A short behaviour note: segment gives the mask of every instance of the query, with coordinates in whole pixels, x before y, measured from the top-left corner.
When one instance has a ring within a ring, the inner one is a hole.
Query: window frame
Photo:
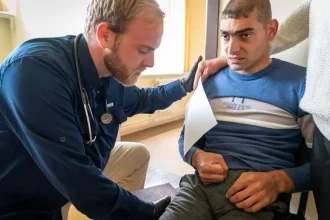
[[[207,10],[206,27],[205,58],[205,60],[212,59],[217,57],[218,49],[218,43],[219,31],[218,33],[219,25],[219,21],[220,1],[222,0],[207,0]]]

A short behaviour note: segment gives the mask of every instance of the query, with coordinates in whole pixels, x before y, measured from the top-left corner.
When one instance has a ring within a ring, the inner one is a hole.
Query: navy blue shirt
[[[114,78],[110,77],[100,79],[89,52],[85,37],[80,39],[78,47],[78,54],[83,85],[87,93],[94,119],[91,123],[93,134],[97,136],[96,141],[89,147],[85,143],[88,139],[88,130],[86,118],[81,99],[74,59],[74,36],[67,37],[34,39],[26,42],[12,52],[3,63],[0,69],[0,203],[0,217],[20,217],[26,219],[35,219],[39,217],[46,219],[61,219],[60,208],[70,200],[81,212],[94,219],[116,219],[116,216],[122,215],[134,219],[151,219],[153,212],[152,204],[140,200],[103,175],[102,171],[108,162],[110,153],[115,143],[119,125],[135,114],[142,113],[152,113],[158,109],[163,109],[185,96],[178,81],[155,88],[142,89],[135,87],[125,87],[119,84]],[[107,109],[113,116],[112,122],[107,125],[103,124],[100,119],[105,110],[105,101],[106,97],[108,103],[114,103]]]

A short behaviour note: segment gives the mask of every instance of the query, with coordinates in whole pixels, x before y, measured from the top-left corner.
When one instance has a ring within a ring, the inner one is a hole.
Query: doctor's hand
[[[196,169],[197,169],[199,176],[201,180],[205,185],[208,184],[214,183],[221,182],[226,179],[228,170],[226,163],[221,155],[219,154],[212,153],[203,151],[203,150],[198,149],[193,153],[192,162],[192,166]]]
[[[206,60],[199,62],[197,71],[195,76],[193,89],[196,89],[198,85],[198,84],[200,77],[202,82],[203,82],[210,76],[214,74],[221,69],[227,66],[227,60],[225,56],[221,56],[213,59],[207,60]]]
[[[280,170],[268,172],[246,172],[242,173],[232,186],[227,192],[226,196],[231,203],[235,204],[237,208],[242,209],[247,212],[256,212],[269,205],[273,203],[277,198],[280,193],[292,192],[294,187],[292,182],[290,178],[284,171]]]
[[[191,92],[192,92],[194,88],[193,89],[194,81],[195,77],[199,62],[203,59],[202,56],[199,56],[197,60],[189,71],[184,78],[180,80],[180,82],[183,88],[186,92],[186,93]]]
[[[152,219],[157,220],[158,220],[163,213],[164,213],[166,208],[170,202],[171,201],[171,197],[170,196],[166,196],[162,198],[154,202],[153,201],[154,209],[154,218]]]

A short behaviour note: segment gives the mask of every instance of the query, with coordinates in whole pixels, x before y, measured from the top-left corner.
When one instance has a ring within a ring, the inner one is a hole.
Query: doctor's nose
[[[143,66],[150,68],[152,68],[154,65],[154,51],[150,51],[150,52],[145,58],[143,62]]]

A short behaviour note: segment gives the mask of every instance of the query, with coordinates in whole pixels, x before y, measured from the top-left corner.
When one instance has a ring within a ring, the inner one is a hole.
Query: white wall
[[[10,28],[10,23],[9,19],[1,19],[0,17],[0,65],[10,52],[11,52],[12,48],[12,44]]]
[[[47,37],[71,34],[75,35],[83,31],[85,19],[86,10],[89,0],[56,0],[52,1],[38,0],[7,0],[9,11],[15,14],[16,31],[12,31],[12,39],[13,47],[17,46],[28,39],[38,37]]]
[[[306,40],[303,42],[291,49],[278,54],[273,56],[274,57],[294,63],[299,65],[306,66],[307,64],[308,41],[308,40]],[[304,0],[270,0],[271,4],[272,4],[273,18],[278,19],[279,22],[283,21],[298,4]],[[222,11],[225,6],[229,1],[230,0],[221,0],[220,10]],[[221,47],[219,53],[221,53],[222,55]]]

